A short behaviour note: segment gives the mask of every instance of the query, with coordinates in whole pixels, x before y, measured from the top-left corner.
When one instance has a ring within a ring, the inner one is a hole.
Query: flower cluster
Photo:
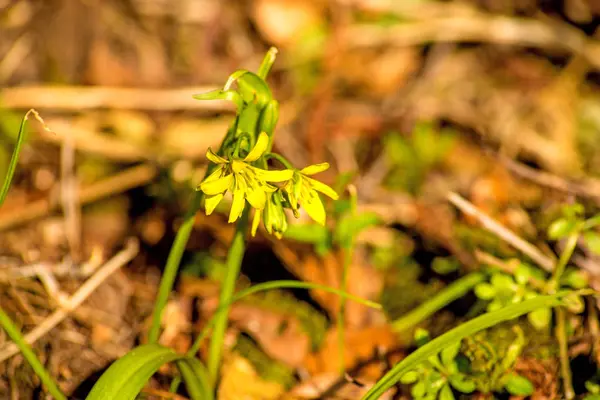
[[[253,147],[243,159],[234,154],[226,158],[216,154],[209,148],[206,156],[217,168],[197,188],[206,194],[205,209],[207,216],[212,213],[228,191],[234,196],[229,216],[229,223],[236,221],[242,215],[247,201],[255,211],[252,226],[252,235],[254,236],[262,218],[266,230],[280,239],[288,226],[285,208],[291,209],[295,216],[299,217],[299,207],[303,208],[311,218],[321,225],[325,224],[326,215],[324,206],[317,192],[320,192],[335,200],[339,199],[337,193],[330,187],[310,177],[329,168],[329,163],[316,164],[300,170],[293,169],[271,170],[257,167],[269,146],[269,136],[262,131]]]

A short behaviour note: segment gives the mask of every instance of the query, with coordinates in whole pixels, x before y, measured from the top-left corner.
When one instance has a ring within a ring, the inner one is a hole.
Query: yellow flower
[[[317,192],[320,192],[335,200],[339,199],[337,193],[330,187],[308,176],[310,176],[329,169],[329,163],[321,163],[309,166],[301,170],[295,170],[292,179],[285,184],[284,189],[287,192],[290,205],[296,216],[298,212],[298,205],[302,206],[310,217],[321,225],[325,225],[326,214],[323,204]]]
[[[274,235],[280,240],[288,227],[287,217],[282,205],[283,197],[281,191],[278,190],[275,192],[267,194],[267,200],[264,210],[256,210],[254,215],[251,232],[252,236],[255,236],[258,226],[259,226],[262,214],[264,225],[268,233]]]
[[[290,179],[294,172],[290,170],[265,170],[254,167],[250,163],[259,159],[267,149],[269,142],[269,136],[263,132],[259,136],[256,144],[245,158],[228,160],[216,154],[209,148],[206,155],[209,160],[218,165],[216,170],[212,173],[199,185],[198,189],[206,194],[205,206],[206,214],[210,215],[223,198],[228,190],[233,193],[233,201],[229,216],[229,222],[234,222],[242,215],[245,205],[245,199],[253,207],[261,210],[265,207],[268,193],[274,192],[277,188],[268,182],[282,182]]]

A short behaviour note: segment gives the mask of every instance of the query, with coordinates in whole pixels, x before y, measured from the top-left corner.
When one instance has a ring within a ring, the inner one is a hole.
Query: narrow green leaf
[[[441,357],[440,357],[443,365],[447,367],[449,367],[454,361],[454,360],[458,354],[461,347],[461,342],[460,340],[455,343],[451,344],[443,349],[441,352]]]
[[[25,358],[41,381],[46,387],[49,393],[57,400],[67,400],[66,396],[61,391],[56,383],[35,354],[32,348],[26,341],[18,328],[4,311],[0,307],[0,325],[4,330],[8,336],[15,344],[19,349],[23,357]]]
[[[534,328],[538,330],[543,330],[549,326],[551,320],[552,314],[551,309],[544,307],[545,308],[540,308],[531,312],[527,316],[529,321]]]
[[[528,396],[532,394],[534,390],[532,383],[526,378],[516,374],[511,374],[506,383],[505,386],[506,389],[510,394],[518,396]]]
[[[455,398],[451,388],[449,384],[445,384],[442,388],[439,394],[439,400],[454,400]]]
[[[495,297],[496,293],[496,289],[491,284],[487,283],[481,283],[476,286],[475,287],[474,291],[476,295],[479,299],[486,300],[490,300]]]
[[[208,372],[205,366],[196,357],[187,357],[176,361],[176,365],[180,372],[182,378],[185,383],[188,394],[192,400],[211,400],[214,398],[211,387]]]
[[[327,228],[323,226],[316,224],[311,223],[309,224],[291,224],[288,228],[284,234],[284,238],[294,240],[300,242],[315,244],[320,243],[327,242],[329,239],[329,232]]]
[[[454,342],[476,333],[499,323],[510,320],[542,307],[554,307],[562,304],[562,298],[569,292],[562,292],[551,296],[541,296],[518,304],[514,304],[493,312],[488,313],[473,319],[451,330],[440,336],[418,349],[396,365],[369,390],[363,398],[365,400],[372,400],[377,399],[397,383],[400,377],[405,373],[413,369],[418,365],[429,357],[435,354],[442,348]]]
[[[400,382],[403,384],[410,384],[416,382],[418,378],[418,373],[415,371],[409,371],[401,377]]]
[[[364,213],[347,215],[340,220],[336,227],[334,234],[334,241],[344,247],[347,247],[351,241],[362,231],[370,227],[381,224],[381,218],[376,213],[365,212]]]
[[[462,393],[468,394],[473,392],[476,388],[476,384],[473,380],[468,378],[462,374],[456,374],[458,375],[453,375],[449,377],[449,382],[454,388]]]
[[[155,344],[147,344],[135,348],[112,364],[96,383],[85,400],[134,400],[146,384],[151,377],[162,365],[185,357],[185,355],[178,354],[172,349]]]
[[[0,190],[0,206],[4,202],[8,192],[15,172],[18,159],[24,138],[25,125],[29,112],[28,112],[21,121],[17,139],[15,146],[8,168],[7,173],[4,179],[2,186]]]
[[[593,231],[588,231],[584,233],[583,237],[587,247],[589,248],[589,250],[597,255],[600,254],[600,236],[597,232]]]
[[[551,224],[548,229],[548,237],[553,240],[561,239],[567,236],[573,232],[577,225],[576,221],[564,218],[560,218]]]

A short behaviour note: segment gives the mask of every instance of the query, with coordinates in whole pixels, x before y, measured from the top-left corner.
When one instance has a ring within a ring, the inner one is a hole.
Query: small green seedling
[[[479,299],[490,301],[486,310],[491,311],[497,310],[510,304],[518,303],[526,299],[530,299],[544,294],[545,288],[551,283],[545,280],[545,275],[541,270],[521,262],[513,275],[496,271],[492,273],[488,282],[482,282],[475,287],[475,293]],[[576,269],[568,268],[560,279],[560,289],[580,289],[587,286],[587,280],[584,274]],[[532,326],[539,330],[548,329],[553,314],[549,308],[540,308],[529,313],[527,317]],[[567,308],[574,313],[579,313],[583,311],[583,300],[578,296],[574,296],[569,299]]]
[[[517,337],[504,349],[500,349],[491,341],[487,340],[483,333],[467,338],[463,339],[463,353],[469,361],[469,376],[475,381],[478,391],[483,393],[500,392],[504,390],[513,395],[524,396],[530,395],[533,391],[533,385],[525,378],[519,375],[514,372],[514,365],[517,359],[521,354],[525,344],[525,337],[521,328],[517,324],[511,328]]]
[[[592,380],[589,380],[585,382],[585,386],[588,392],[583,399],[584,400],[600,400],[600,386],[597,382]]]
[[[497,353],[487,341],[484,346],[475,343],[468,337],[463,345],[460,340],[445,347],[439,354],[433,355],[414,369],[404,374],[400,379],[401,384],[412,384],[411,393],[416,400],[449,400],[454,399],[454,391],[466,394],[472,393],[476,390],[483,393],[505,390],[513,395],[526,396],[533,392],[533,385],[525,378],[513,372],[514,363],[522,350],[524,342],[524,334],[517,325],[513,330],[517,333],[517,337],[506,351],[503,357],[499,357]],[[428,334],[419,328],[414,335],[420,347],[424,345],[429,341]],[[473,364],[479,356],[482,349],[488,357],[483,367]],[[473,351],[474,347],[479,350]]]
[[[461,341],[458,341],[446,347],[437,355],[430,356],[426,361],[420,364],[414,369],[406,373],[401,377],[400,382],[404,384],[412,384],[411,393],[414,399],[419,400],[451,400],[455,398],[452,388],[462,393],[468,394],[473,392],[476,388],[475,382],[459,369],[459,364],[457,361],[461,346]],[[428,340],[424,334],[423,330],[417,330],[415,336],[417,341],[422,345],[426,344]]]

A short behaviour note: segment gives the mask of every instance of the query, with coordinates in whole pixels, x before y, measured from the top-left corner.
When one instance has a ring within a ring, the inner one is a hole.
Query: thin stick
[[[501,162],[512,172],[520,177],[531,181],[541,186],[547,187],[562,192],[592,199],[596,202],[600,204],[600,181],[588,178],[580,182],[574,182],[560,177],[545,171],[535,169],[504,156],[499,156]]]
[[[88,204],[111,195],[118,194],[139,186],[145,185],[153,179],[156,175],[157,171],[155,167],[149,164],[145,164],[136,166],[98,182],[92,184],[79,190],[78,196],[82,205]],[[15,227],[45,216],[57,209],[57,203],[49,200],[45,199],[30,203],[18,209],[7,212],[0,213],[0,231]]]
[[[543,253],[533,245],[517,236],[517,235],[478,209],[471,203],[454,192],[450,192],[447,196],[448,200],[464,213],[477,219],[484,228],[497,236],[509,244],[516,249],[520,251],[534,261],[541,267],[548,272],[552,272],[555,266],[555,261]]]
[[[27,344],[31,345],[48,332],[64,320],[67,316],[93,293],[106,279],[123,266],[132,260],[137,254],[139,250],[139,245],[137,239],[131,239],[127,241],[126,247],[105,264],[72,295],[64,302],[63,306],[55,311],[40,324],[24,336],[24,340]],[[19,348],[15,343],[11,343],[0,348],[0,362],[1,362],[19,353]]]
[[[567,25],[556,22],[551,23],[530,18],[514,18],[489,14],[472,9],[461,16],[449,11],[448,7],[440,6],[438,16],[427,16],[418,12],[419,8],[415,7],[417,14],[413,15],[414,19],[392,27],[384,27],[371,25],[355,26],[348,29],[340,39],[352,47],[369,47],[386,45],[407,47],[421,45],[425,43],[464,42],[479,42],[561,49],[582,55],[594,68],[600,68],[600,45],[597,41],[589,39],[579,31]]]
[[[231,103],[223,101],[201,102],[193,99],[191,95],[207,92],[218,88],[210,86],[191,87],[175,89],[150,89],[107,87],[65,86],[29,86],[21,87],[3,88],[2,96],[3,106],[9,108],[35,108],[67,111],[103,108],[116,109],[130,109],[159,111],[182,110],[203,110],[220,111],[232,109]]]

